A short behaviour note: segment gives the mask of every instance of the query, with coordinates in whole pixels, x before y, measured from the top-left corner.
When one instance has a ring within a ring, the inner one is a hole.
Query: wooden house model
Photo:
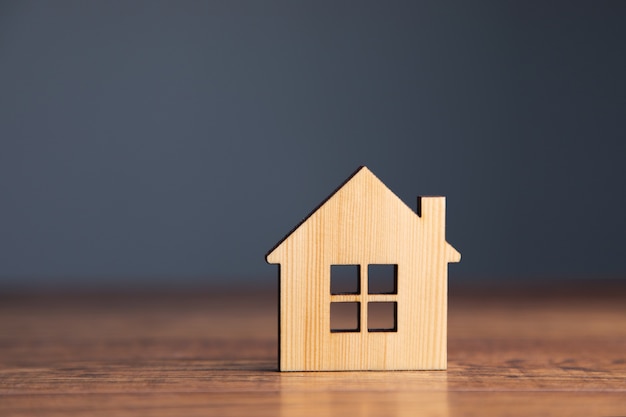
[[[444,370],[447,366],[447,263],[460,261],[460,255],[445,239],[445,197],[419,197],[417,213],[407,206],[366,167],[360,167],[354,174],[266,255],[267,263],[279,265],[279,370],[284,371],[388,370]],[[340,280],[353,281],[347,289],[336,283]],[[377,274],[380,281],[374,284],[373,274]],[[373,314],[384,314],[375,320]]]

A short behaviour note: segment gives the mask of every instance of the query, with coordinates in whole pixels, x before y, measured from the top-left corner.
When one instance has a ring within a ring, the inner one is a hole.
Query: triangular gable
[[[369,180],[373,180],[377,185],[385,190],[395,197],[397,203],[414,215],[416,219],[420,217],[394,193],[377,177],[365,166],[361,166],[352,174],[324,200],[307,216],[299,223],[282,239],[270,250],[266,256],[267,261],[270,263],[275,263],[270,260],[271,255],[279,248],[303,225],[313,216],[330,200],[337,195],[339,191],[349,186],[350,183],[367,176]]]

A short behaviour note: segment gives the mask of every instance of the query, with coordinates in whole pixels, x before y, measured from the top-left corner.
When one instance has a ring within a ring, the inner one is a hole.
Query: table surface
[[[264,289],[236,291],[232,289],[144,294],[0,294],[0,416],[180,416],[281,415],[290,416],[357,415],[361,416],[530,415],[626,416],[626,288],[623,281],[601,281],[575,285],[570,283],[527,289],[449,289],[449,369],[445,371],[277,373],[277,320],[276,293]]]

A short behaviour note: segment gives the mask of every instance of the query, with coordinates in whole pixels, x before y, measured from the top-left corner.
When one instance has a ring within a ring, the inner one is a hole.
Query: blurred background
[[[626,194],[626,2],[524,2],[210,1],[1,1],[0,5],[0,290],[23,288],[189,288],[224,284],[275,286],[277,266],[265,264],[264,254],[360,165],[366,165],[412,208],[418,195],[446,195],[448,208],[447,238],[463,255],[462,263],[450,266],[450,282],[514,281],[626,277]]]

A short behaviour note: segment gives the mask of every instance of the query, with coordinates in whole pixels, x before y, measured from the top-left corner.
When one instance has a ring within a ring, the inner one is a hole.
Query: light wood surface
[[[277,319],[275,291],[240,292],[219,290],[195,294],[129,295],[80,295],[0,296],[0,416],[332,416],[457,416],[547,415],[566,416],[626,416],[626,292],[623,286],[589,283],[567,295],[562,293],[575,284],[531,291],[513,291],[492,295],[487,291],[462,291],[451,288],[449,308],[449,366],[447,371],[278,373],[277,369]]]
[[[445,239],[445,197],[421,197],[417,215],[366,167],[361,167],[339,188],[267,255],[268,263],[280,264],[280,348],[279,368],[284,371],[321,370],[441,370],[447,367],[447,297],[448,263],[460,261],[460,255]],[[390,294],[373,293],[367,285],[370,265],[385,265],[394,267],[395,289]],[[354,265],[359,284],[353,294],[331,294],[332,266]],[[331,329],[332,315],[339,303],[352,303],[355,324],[347,329],[335,330]],[[383,302],[390,303],[391,324],[383,329],[372,327],[368,311]]]

